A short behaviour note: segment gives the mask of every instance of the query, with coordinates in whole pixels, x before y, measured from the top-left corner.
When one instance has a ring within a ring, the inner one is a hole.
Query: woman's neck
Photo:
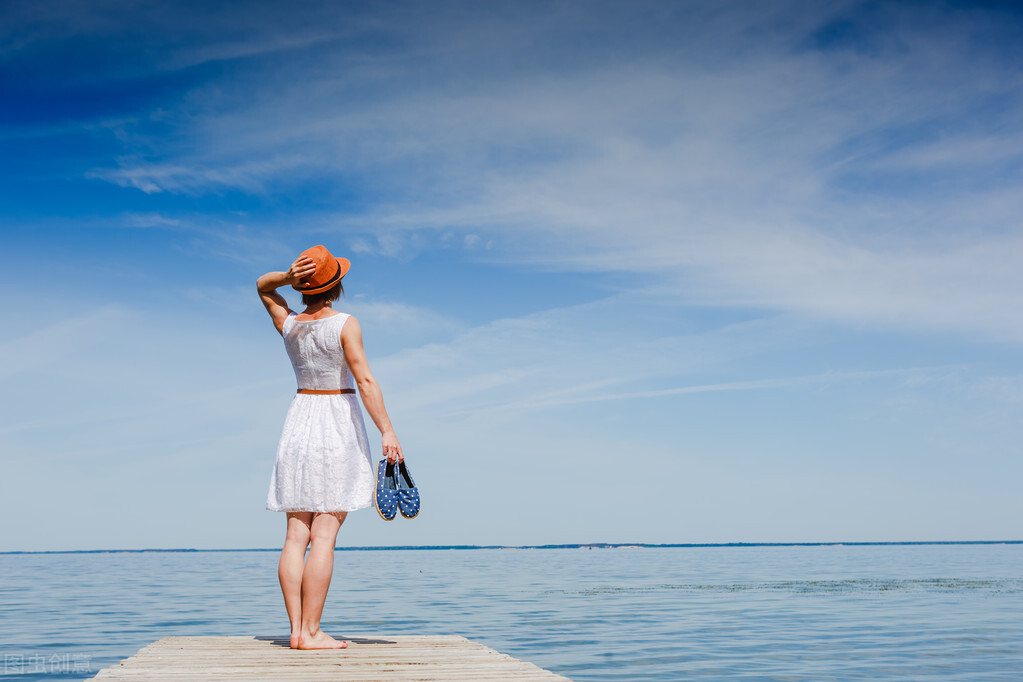
[[[301,314],[306,316],[317,317],[326,311],[332,311],[331,302],[327,302],[323,303],[319,303],[308,306],[306,308]]]

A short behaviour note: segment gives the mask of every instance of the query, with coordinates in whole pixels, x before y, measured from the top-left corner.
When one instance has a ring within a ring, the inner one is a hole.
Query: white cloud
[[[1018,98],[1019,75],[969,44],[991,28],[983,14],[916,26],[893,21],[886,33],[874,31],[872,47],[809,47],[813,33],[847,8],[801,4],[764,7],[712,4],[674,11],[652,4],[678,33],[669,37],[629,13],[618,35],[600,22],[619,16],[613,5],[582,13],[565,4],[540,21],[528,13],[497,22],[486,11],[458,17],[474,23],[474,32],[461,30],[451,13],[439,12],[415,35],[402,23],[388,25],[399,45],[391,50],[354,52],[343,40],[322,47],[323,69],[312,69],[285,51],[277,67],[233,83],[212,83],[217,105],[203,103],[201,89],[189,103],[176,154],[162,162],[132,161],[120,169],[97,169],[96,176],[147,191],[198,193],[231,188],[262,194],[270,184],[316,176],[343,184],[354,176],[376,196],[363,210],[332,217],[328,222],[364,232],[352,241],[353,250],[403,258],[416,230],[462,231],[465,246],[501,244],[500,256],[552,268],[639,273],[651,284],[709,305],[749,305],[859,323],[957,332],[1017,342],[1023,338],[1023,291],[1013,269],[1021,250],[1018,220],[1023,200],[1017,191],[942,181],[943,173],[959,178],[1020,158],[1018,125],[988,126],[990,101]],[[582,42],[576,55],[557,48],[557,39],[576,33],[591,39],[609,35],[621,53],[613,59],[598,44]],[[349,36],[377,24],[363,17],[337,35]],[[532,44],[548,61],[533,61],[520,52]],[[899,183],[911,199],[898,199],[883,183]],[[500,54],[515,58],[512,66],[501,68]],[[306,217],[307,229],[327,220]],[[931,129],[954,131],[936,139]]]

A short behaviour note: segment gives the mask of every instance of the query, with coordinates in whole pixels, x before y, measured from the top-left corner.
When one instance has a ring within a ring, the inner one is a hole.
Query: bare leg
[[[337,533],[347,514],[345,511],[336,513],[315,513],[311,526],[311,544],[302,577],[302,603],[301,628],[298,645],[302,649],[327,649],[347,647],[347,642],[339,641],[320,630],[320,621],[333,570],[333,556]]]
[[[291,625],[291,633],[290,642],[291,648],[297,648],[302,618],[302,578],[306,548],[310,541],[313,512],[287,512],[287,533],[279,564],[279,578],[285,604]]]

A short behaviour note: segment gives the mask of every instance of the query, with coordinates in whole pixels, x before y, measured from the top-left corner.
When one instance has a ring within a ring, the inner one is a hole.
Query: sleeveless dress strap
[[[282,336],[287,335],[293,326],[296,320],[296,312],[290,312],[282,325]]]
[[[342,329],[346,320],[348,319],[349,315],[345,313],[340,313],[334,317],[340,319],[335,319],[334,331],[333,335],[337,341],[339,350],[343,350],[343,345],[340,337]]]

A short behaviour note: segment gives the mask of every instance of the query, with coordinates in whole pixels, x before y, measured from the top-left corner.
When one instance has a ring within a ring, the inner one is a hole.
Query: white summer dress
[[[341,394],[296,394],[288,411],[279,444],[265,508],[272,511],[303,511],[326,512],[349,511],[373,506],[375,475],[364,422],[358,399],[354,393]],[[282,330],[284,342],[295,372],[299,388],[325,390],[353,388],[354,381],[343,354],[340,337],[342,327],[349,316],[342,313],[315,320],[297,321],[293,312],[286,318]]]

